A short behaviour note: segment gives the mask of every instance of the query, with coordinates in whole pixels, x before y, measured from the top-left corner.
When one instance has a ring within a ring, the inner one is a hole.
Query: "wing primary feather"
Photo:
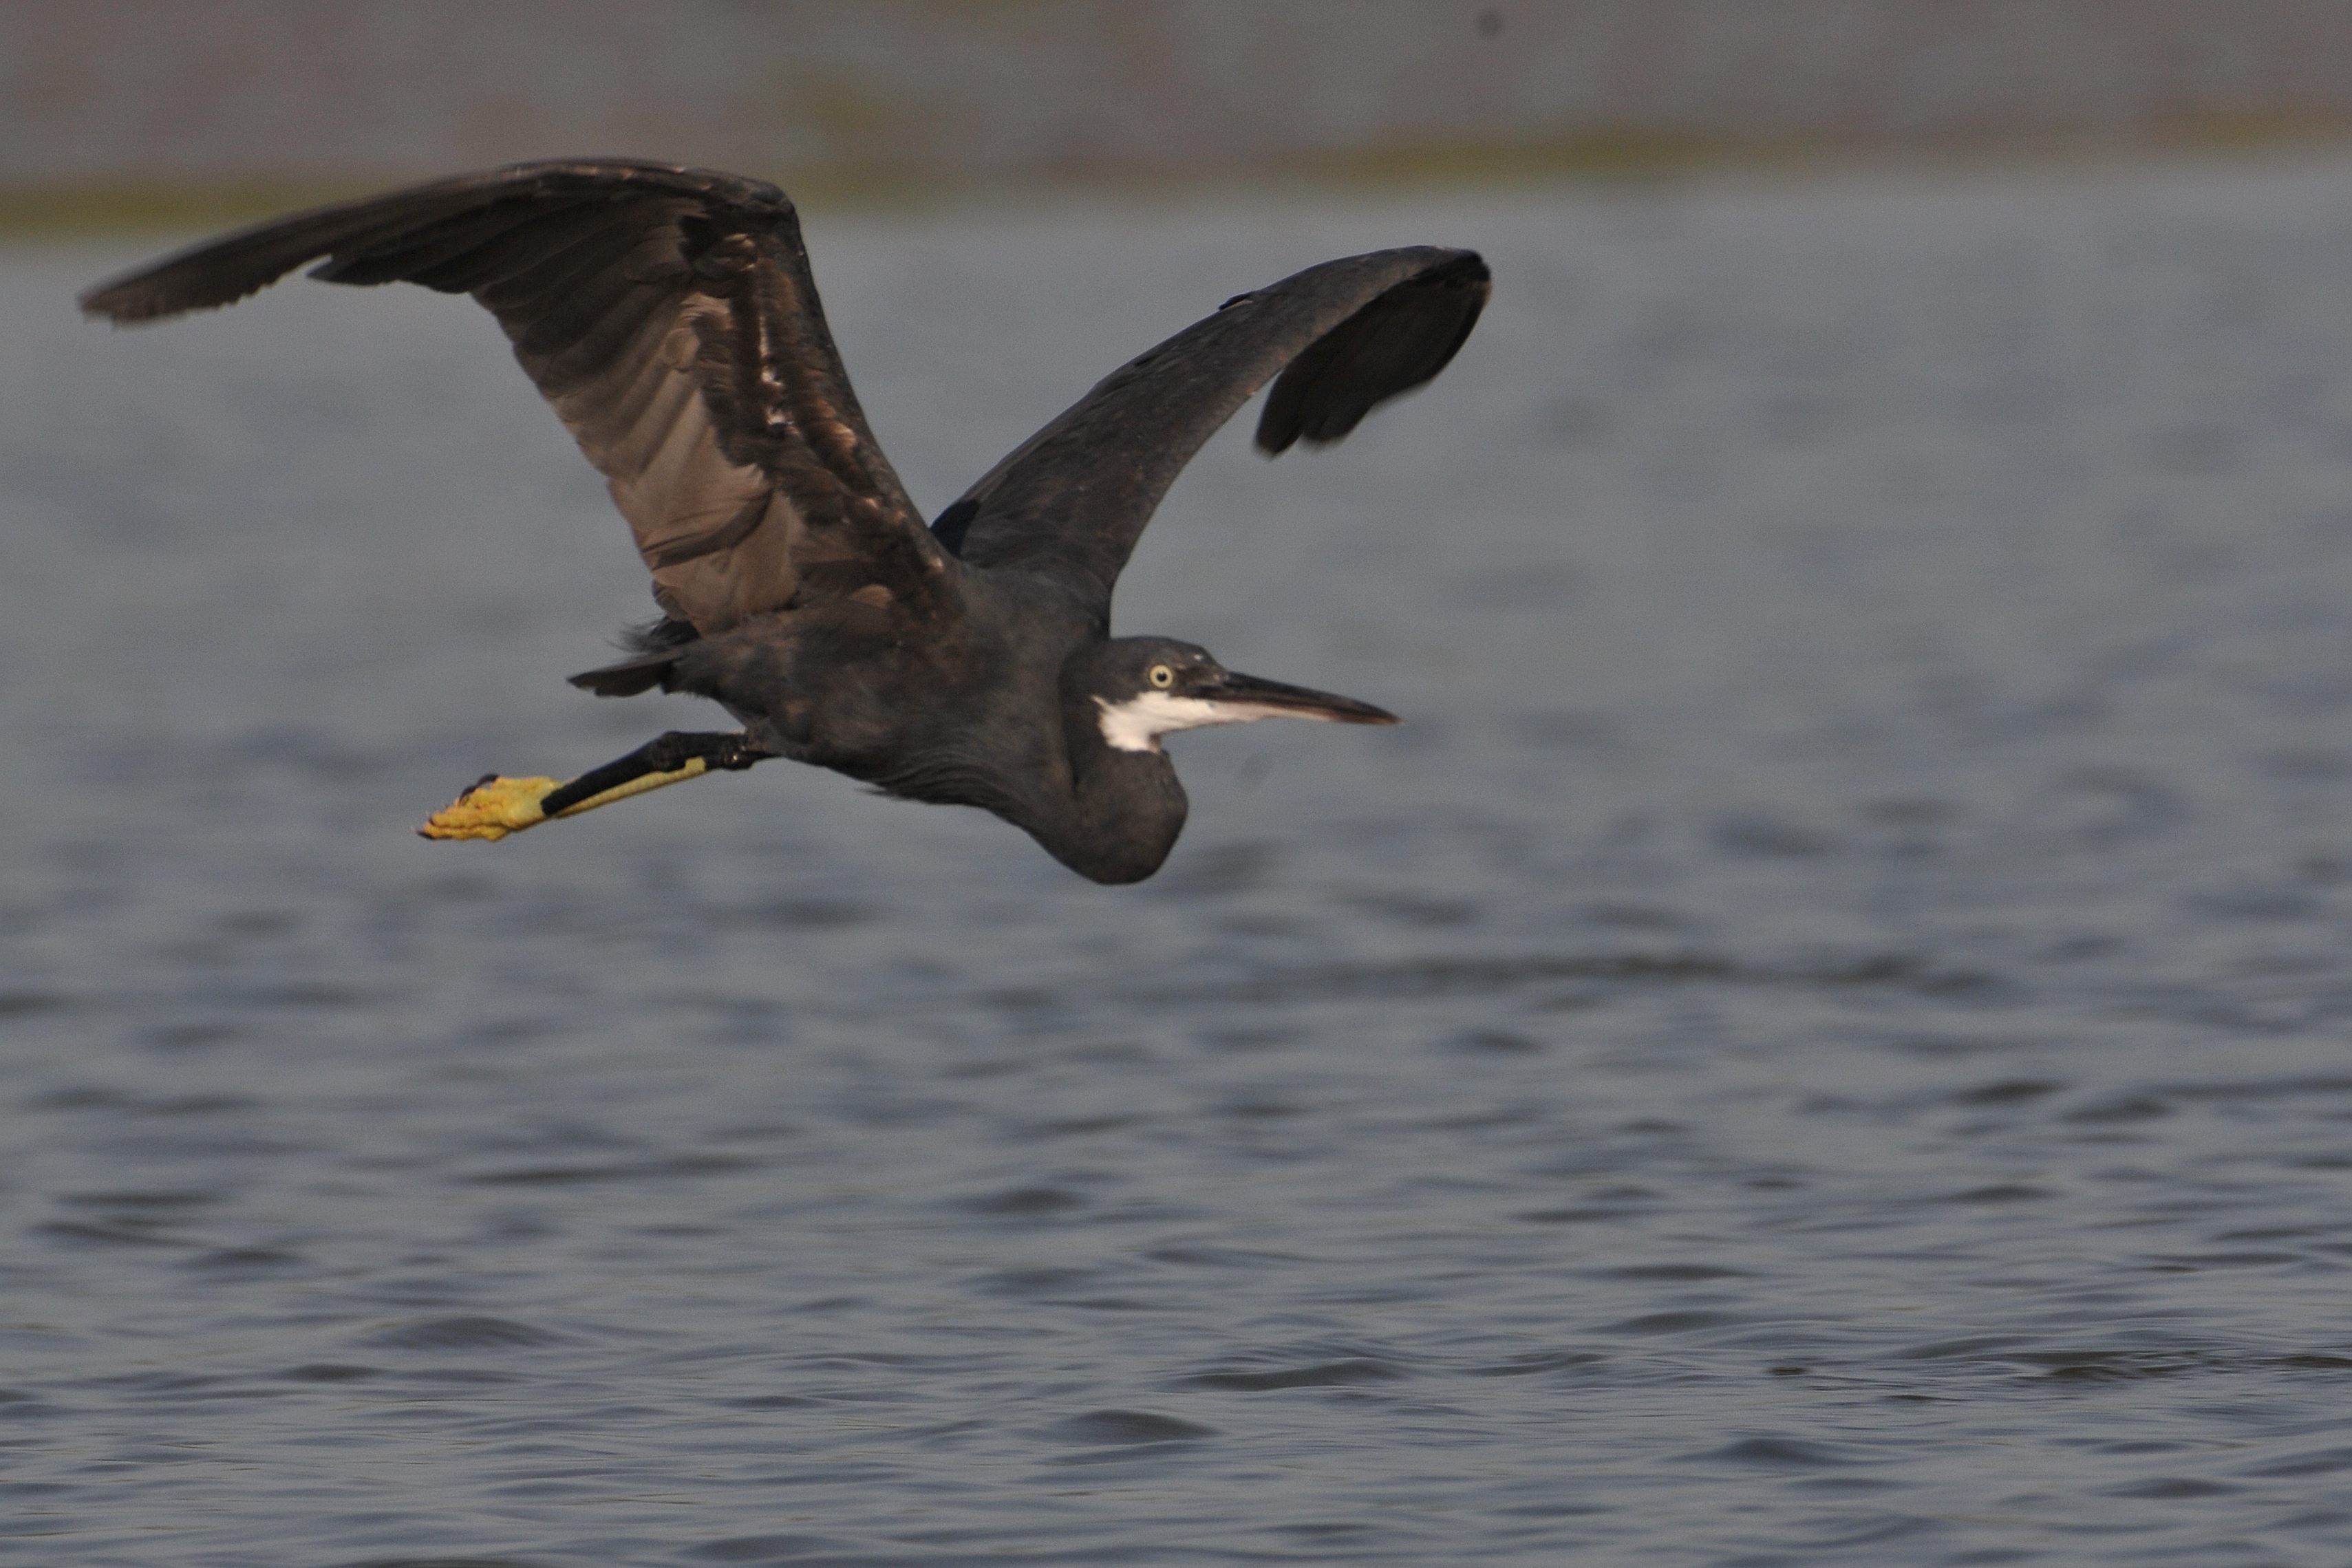
[[[600,221],[583,222],[578,218],[543,234],[518,231],[507,237],[516,249],[501,257],[486,256],[467,288],[488,308],[503,318],[537,303],[541,308],[587,291],[610,297],[622,289],[658,279],[665,271],[674,277],[683,269],[674,258],[674,225],[660,221],[660,214],[649,205],[600,215]],[[645,269],[645,276],[635,276],[616,264],[639,250],[667,263]],[[608,274],[600,291],[589,287],[599,273]]]
[[[421,227],[404,227],[386,239],[361,244],[348,243],[333,246],[327,260],[311,268],[308,276],[319,281],[363,287],[407,280],[447,293],[469,290],[463,265],[488,246],[573,216],[586,203],[575,201],[539,207],[519,199],[509,199],[478,210],[458,214]]]
[[[1311,446],[1331,444],[1350,434],[1373,407],[1433,380],[1466,340],[1486,298],[1487,273],[1482,261],[1471,256],[1417,277],[1385,291],[1304,350],[1280,375],[1267,399],[1255,440],[1268,455],[1276,455],[1302,438]]]
[[[614,247],[610,242],[611,223],[583,222],[593,210],[578,204],[563,210],[537,216],[485,237],[479,246],[414,274],[414,280],[446,291],[470,293],[496,314],[505,315],[537,291],[530,279],[550,267],[574,271],[609,262]],[[643,222],[641,210],[613,214],[620,223]]]

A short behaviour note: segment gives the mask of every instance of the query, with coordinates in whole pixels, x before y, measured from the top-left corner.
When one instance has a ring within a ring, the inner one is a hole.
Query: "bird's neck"
[[[1031,828],[1041,845],[1071,869],[1097,883],[1123,883],[1143,880],[1160,868],[1185,823],[1189,802],[1169,758],[1159,750],[1124,751],[1108,747],[1094,726],[1073,724],[1068,737],[1071,789],[1066,803],[1054,821]]]

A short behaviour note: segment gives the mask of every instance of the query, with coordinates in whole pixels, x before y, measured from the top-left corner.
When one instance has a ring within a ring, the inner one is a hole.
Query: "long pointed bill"
[[[1290,717],[1342,723],[1391,725],[1401,721],[1385,710],[1345,697],[1228,671],[1183,693],[1150,689],[1117,705],[1097,696],[1101,733],[1108,747],[1120,751],[1158,752],[1160,736],[1175,731],[1278,717]]]
[[[1397,716],[1379,707],[1346,697],[1229,671],[1213,684],[1195,688],[1191,695],[1215,707],[1219,722],[1241,722],[1271,717],[1288,717],[1352,724],[1393,725],[1401,722]]]

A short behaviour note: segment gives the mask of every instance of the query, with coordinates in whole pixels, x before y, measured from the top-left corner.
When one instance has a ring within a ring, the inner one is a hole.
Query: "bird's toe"
[[[441,840],[476,839],[495,841],[546,820],[541,802],[559,786],[559,780],[546,777],[510,778],[490,775],[466,789],[449,805],[434,813],[417,831],[421,837]]]

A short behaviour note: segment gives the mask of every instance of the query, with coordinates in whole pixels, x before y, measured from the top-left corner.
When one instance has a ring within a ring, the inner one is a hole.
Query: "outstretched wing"
[[[207,242],[89,292],[84,309],[124,324],[233,303],[319,256],[312,277],[351,285],[406,281],[474,297],[498,317],[525,370],[609,482],[667,613],[708,634],[797,599],[854,594],[872,603],[935,596],[948,567],[868,429],[824,323],[793,205],[774,186],[724,173],[637,162],[534,162],[457,177],[279,219]]]
[[[1256,444],[1274,455],[1303,437],[1311,446],[1341,440],[1377,404],[1434,378],[1465,340],[1489,294],[1489,271],[1475,252],[1416,246],[1329,261],[1235,300],[1120,368],[997,465],[934,523],[939,539],[971,565],[1039,571],[1062,579],[1106,616],[1116,579],[1168,487],[1202,444],[1265,382],[1280,372],[1257,429]]]

